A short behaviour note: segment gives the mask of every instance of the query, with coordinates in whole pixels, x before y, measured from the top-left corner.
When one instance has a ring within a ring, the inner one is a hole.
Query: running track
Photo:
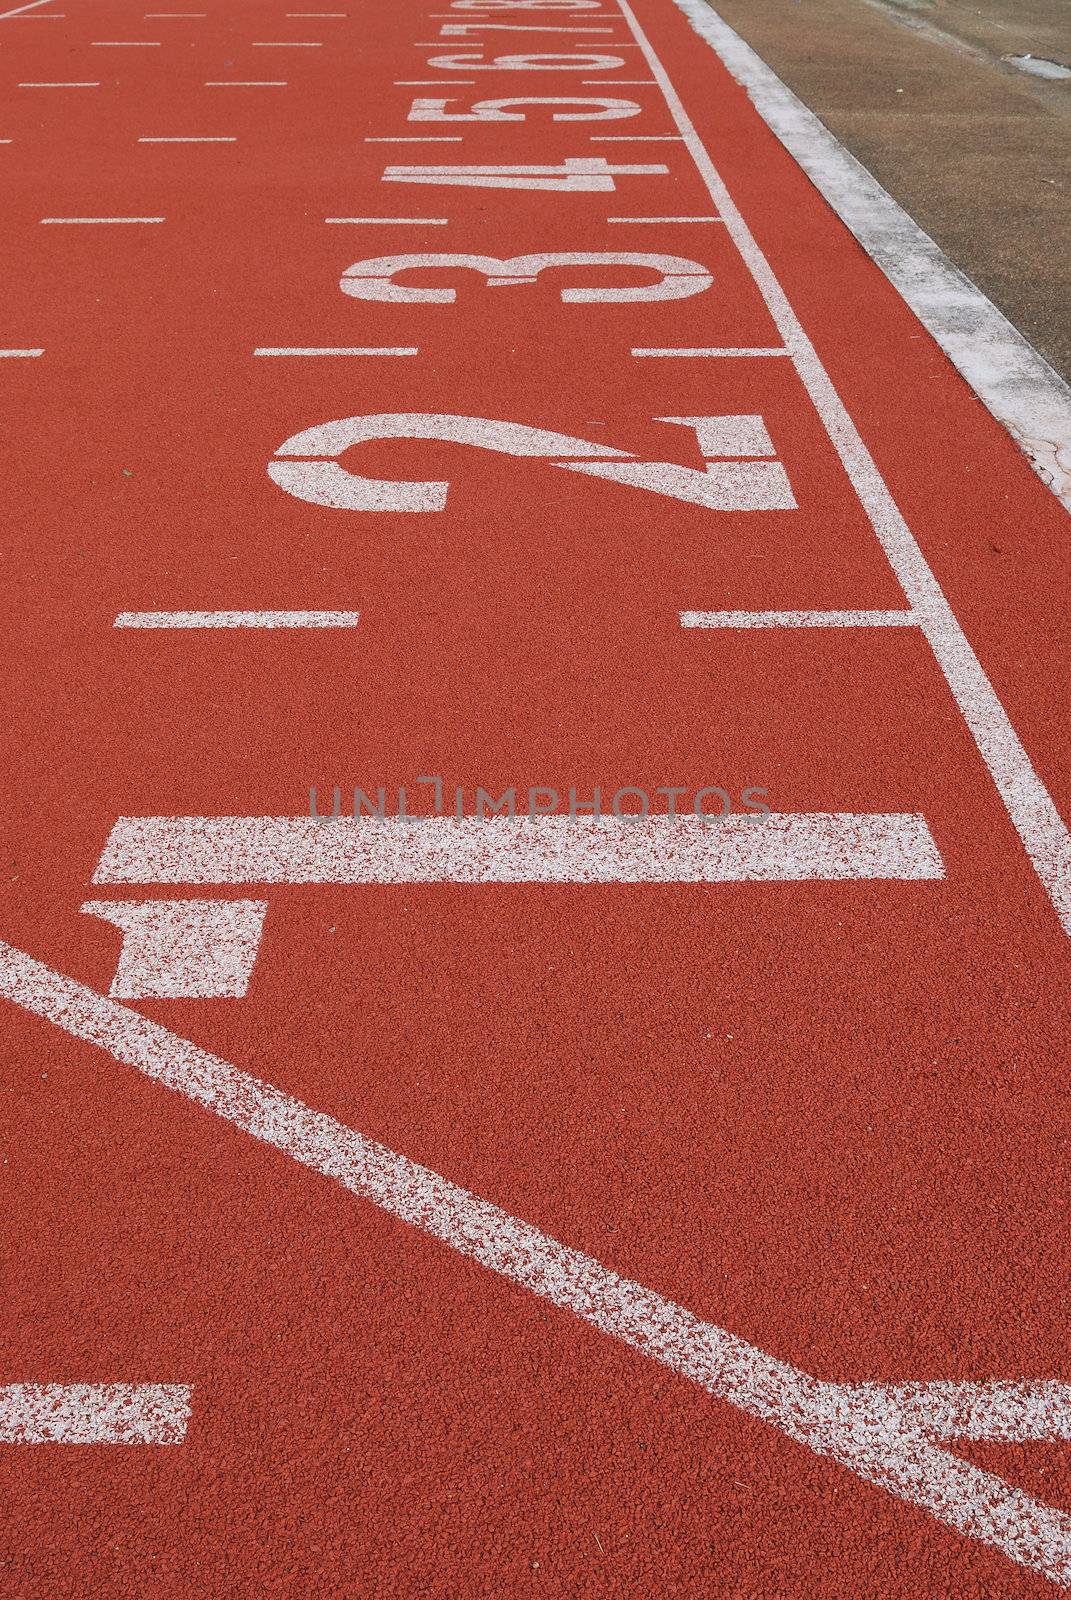
[[[673,0],[305,0],[301,2],[44,0],[0,14],[4,207],[4,852],[4,1333],[0,1383],[1,1589],[21,1597],[699,1596],[741,1600],[1032,1595],[1071,1585],[1071,1362],[1067,1337],[1066,1028],[1071,889],[1066,513],[787,154]],[[670,790],[725,789],[725,822],[668,816]],[[518,818],[475,815],[477,789],[520,796]],[[343,817],[313,822],[307,792],[339,785]],[[387,793],[387,819],[351,815],[352,788]]]

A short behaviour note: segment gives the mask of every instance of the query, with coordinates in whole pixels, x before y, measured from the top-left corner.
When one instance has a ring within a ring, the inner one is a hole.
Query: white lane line
[[[45,353],[43,348],[2,348],[0,352],[0,358],[30,358],[41,357]]]
[[[783,347],[710,347],[688,348],[660,347],[633,347],[631,353],[634,357],[641,358],[649,357],[670,358],[676,357],[687,358],[761,357],[787,356],[791,353]]]
[[[910,605],[915,612],[949,688],[1038,877],[1066,933],[1071,935],[1071,834],[1036,771],[968,639],[777,278],[758,245],[698,135],[666,71],[645,36],[627,0],[617,0],[661,88],[671,116],[685,138],[692,159],[737,248],[745,262],[792,357],[794,365]],[[684,8],[694,10],[703,0],[677,0]]]
[[[695,29],[714,50],[735,79],[745,88],[757,111],[914,312],[993,415],[1006,427],[1027,455],[1038,474],[1071,511],[1071,389],[1008,320],[835,137],[704,0],[676,0]]]
[[[611,86],[615,87],[622,86],[656,86],[654,80],[582,80],[583,86]]]
[[[204,86],[211,87],[287,87],[287,80],[248,81],[238,80],[223,80],[221,81],[206,81]]]
[[[721,223],[724,219],[720,216],[673,216],[651,217],[629,216],[611,216],[606,219],[609,223],[665,224],[692,223]]]
[[[324,219],[327,224],[361,225],[447,225],[450,219],[421,217],[329,217]]]
[[[288,13],[284,15],[290,19],[340,18],[345,18],[349,15],[346,13]]]
[[[113,627],[129,629],[232,629],[236,628],[317,629],[352,628],[358,625],[359,611],[281,611],[277,610],[235,611],[179,611],[123,612],[116,617]]]
[[[68,82],[52,81],[41,82],[33,81],[19,82],[18,87],[64,88],[83,87],[100,87],[102,83],[98,81],[92,82],[72,81]]]
[[[42,225],[101,225],[124,224],[159,224],[165,222],[165,217],[46,217],[39,220]]]
[[[598,135],[590,135],[592,142],[683,142],[680,135],[664,135],[654,136],[632,135],[603,136]]]
[[[207,14],[201,13],[148,13],[144,15],[145,19],[201,19],[205,18]]]
[[[170,1445],[183,1443],[190,1415],[190,1386],[173,1384],[51,1384],[17,1383],[0,1386],[0,1443],[21,1445],[56,1444]]]
[[[322,41],[254,41],[251,47],[258,48],[317,48],[322,47]]]
[[[236,136],[143,136],[138,138],[138,143],[159,144],[187,143],[192,144],[237,142]]]
[[[48,2],[48,0],[29,0],[29,3],[17,7],[0,14],[0,20],[4,20],[18,16]]]
[[[846,610],[830,611],[806,610],[790,611],[683,611],[679,613],[680,626],[687,628],[829,628],[918,626],[918,619],[910,610]]]
[[[452,88],[456,86],[475,86],[475,80],[455,80],[445,83],[438,80],[394,80],[394,86],[427,86],[441,88]]]
[[[91,41],[92,47],[161,47],[161,41]]]
[[[814,814],[713,818],[526,817],[316,820],[312,817],[121,817],[112,829],[93,878],[95,884],[134,883],[214,884],[561,883],[618,884],[941,879],[943,863],[923,816],[912,814]]]
[[[463,136],[373,136],[364,138],[363,142],[378,143],[426,143],[463,142]]]
[[[258,347],[253,352],[256,357],[318,357],[322,356],[343,357],[370,357],[379,356],[402,357],[416,356],[420,353],[418,347]]]
[[[58,973],[16,948],[0,943],[0,994],[208,1111],[483,1267],[617,1340],[866,1481],[1062,1585],[1071,1585],[1071,1515],[1028,1495],[941,1445],[945,1438],[1071,1439],[1071,1386],[1055,1381],[1019,1381],[838,1384],[816,1378],[620,1274],[434,1172],[339,1123],[112,999]]]

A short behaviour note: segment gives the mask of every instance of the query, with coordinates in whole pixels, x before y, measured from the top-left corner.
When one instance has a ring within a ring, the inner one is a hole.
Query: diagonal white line
[[[862,1478],[1065,1586],[1071,1586],[1071,1515],[1031,1498],[992,1474],[950,1453],[905,1418],[902,1404],[882,1402],[883,1386],[843,1386],[819,1380],[562,1243],[488,1202],[203,1050],[132,1009],[56,972],[22,951],[0,942],[0,995],[126,1064],[514,1284],[557,1306],[818,1453],[836,1460]],[[1053,1434],[1062,1438],[1063,1415],[1058,1405]]]

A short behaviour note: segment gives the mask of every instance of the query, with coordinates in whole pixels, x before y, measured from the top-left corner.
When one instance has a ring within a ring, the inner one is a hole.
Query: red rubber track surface
[[[407,124],[413,81],[450,79],[417,45],[444,25],[414,0],[339,0],[345,19],[286,19],[284,6],[207,0],[204,20],[149,20],[130,2],[55,0],[65,20],[2,20],[3,346],[46,348],[43,359],[3,361],[3,938],[106,994],[120,932],[79,909],[117,816],[298,815],[312,784],[396,788],[425,773],[474,788],[764,785],[776,812],[923,812],[946,865],[942,882],[276,888],[246,998],[135,1002],[146,1015],[785,1360],[836,1382],[1071,1377],[1067,1330],[1067,942],[927,644],[913,629],[686,631],[679,610],[900,609],[905,599],[803,387],[787,360],[635,359],[632,347],[775,346],[782,341],[724,226],[608,224],[608,216],[707,216],[714,209],[683,143],[592,143],[592,136],[676,132],[659,88],[578,88],[580,78],[649,80],[638,49],[616,72],[463,72],[455,97],[621,94],[643,106],[629,123]],[[448,1250],[32,1015],[4,1008],[2,1381],[192,1383],[190,1432],[180,1448],[1,1447],[0,1591],[21,1600],[298,1597],[1004,1597],[1054,1592],[1049,1583]],[[1066,711],[1067,517],[669,0],[635,0],[638,17],[845,402],[1058,807],[1071,803]],[[304,504],[270,482],[265,468],[286,438],[321,421],[383,411],[504,418],[695,466],[694,439],[654,418],[762,413],[800,509],[722,515],[532,462],[432,441],[365,444],[351,463],[372,477],[451,480],[443,513],[355,513]],[[654,249],[703,262],[714,287],[676,303],[565,305],[559,272],[505,290],[459,275],[454,306],[373,304],[340,294],[340,274],[365,257],[416,251],[514,254]],[[384,183],[387,163],[555,163],[591,155],[670,168],[581,194]],[[338,631],[116,631],[122,610],[360,609],[358,629]],[[1050,1505],[1071,1508],[1071,1450],[1048,1443],[955,1448]],[[254,359],[258,346],[418,346],[411,358]],[[165,216],[154,227],[41,226],[62,215]],[[325,217],[446,216],[447,227],[344,227]],[[462,133],[463,144],[367,144],[365,138]],[[235,136],[235,144],[138,144],[140,136]],[[20,90],[18,82],[93,79],[98,89]],[[318,50],[254,50],[252,40],[323,40]],[[286,80],[287,88],[206,88],[226,78]],[[502,33],[494,50],[567,48]],[[162,40],[159,50],[93,47],[122,38]]]

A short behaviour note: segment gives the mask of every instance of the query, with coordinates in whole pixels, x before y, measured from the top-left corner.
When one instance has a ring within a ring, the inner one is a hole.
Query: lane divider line
[[[209,87],[284,87],[288,85],[286,80],[222,80],[220,81],[206,81],[204,86]]]
[[[0,358],[32,358],[41,357],[45,353],[43,348],[6,348],[0,350]]]
[[[359,612],[314,610],[296,611],[266,610],[252,611],[176,611],[124,612],[117,615],[112,627],[127,629],[231,629],[240,628],[263,629],[319,629],[352,628],[358,626]]]
[[[918,627],[919,619],[909,610],[787,610],[783,611],[680,611],[679,619],[682,628],[838,628],[861,627]]]
[[[170,144],[189,143],[193,144],[237,142],[236,136],[143,136],[138,138],[138,143],[153,144]]]
[[[449,219],[424,217],[328,217],[323,220],[328,224],[361,225],[448,225]]]
[[[191,1386],[173,1384],[49,1384],[19,1383],[0,1385],[0,1444],[39,1445],[51,1444],[172,1445],[184,1442],[191,1409]]]
[[[161,224],[167,220],[163,217],[116,217],[45,217],[40,219],[40,225],[95,225],[138,224]]]
[[[666,70],[644,34],[628,0],[617,0],[661,89],[672,119],[683,135],[696,168],[792,356],[798,374],[928,642],[1011,821],[1066,934],[1071,935],[1071,834],[1037,772],[954,612],[781,285],[704,146]]]
[[[14,947],[0,942],[0,996],[85,1041],[459,1254],[620,1342],[868,1482],[1057,1583],[1071,1587],[1071,1517],[942,1447],[946,1438],[1071,1439],[1071,1386],[1057,1381],[900,1384],[839,1384],[819,1379],[602,1264],[449,1180],[311,1108],[127,1007],[57,972]]]
[[[716,215],[710,216],[674,216],[652,217],[628,216],[611,216],[606,219],[608,223],[665,224],[714,223],[720,223],[724,221],[723,217]]]
[[[28,0],[28,3],[19,6],[0,14],[0,21],[10,19],[32,10],[36,7],[46,4],[49,0]]]
[[[385,356],[398,357],[415,356],[419,354],[419,347],[257,347],[252,354],[257,357],[308,357],[327,356],[340,357]]]
[[[630,353],[636,358],[668,358],[679,357],[683,358],[766,357],[786,356],[791,353],[783,347],[711,347],[689,348],[657,347],[634,347]]]
[[[101,87],[100,81],[92,81],[48,82],[27,81],[18,83],[17,87],[63,88],[86,87]]]

